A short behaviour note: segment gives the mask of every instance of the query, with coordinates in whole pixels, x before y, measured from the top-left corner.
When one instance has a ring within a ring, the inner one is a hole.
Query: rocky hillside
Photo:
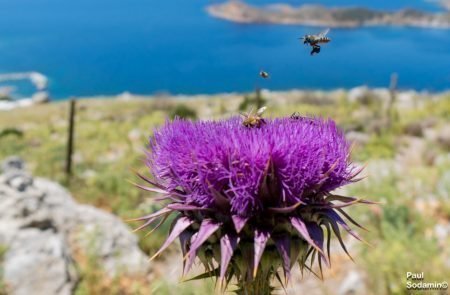
[[[207,7],[207,11],[211,16],[230,21],[240,23],[261,23],[274,24],[297,25],[319,26],[349,28],[364,26],[378,26],[382,25],[397,26],[427,27],[436,28],[450,28],[450,13],[446,12],[440,13],[432,13],[411,9],[405,9],[395,12],[387,12],[374,10],[360,7],[338,8],[329,8],[319,5],[303,5],[299,7],[295,7],[285,4],[280,4],[261,7],[253,6],[240,1],[229,1],[222,4],[214,4]]]
[[[39,295],[56,294],[72,294],[77,288],[83,274],[82,269],[83,260],[94,260],[104,274],[112,279],[117,276],[144,277],[149,273],[148,257],[139,249],[137,237],[115,216],[91,206],[77,203],[63,187],[48,180],[34,177],[23,170],[24,164],[19,158],[11,157],[2,163],[3,174],[0,175],[0,245],[4,248],[2,268],[4,285],[7,293],[20,295],[33,294]]]
[[[22,170],[14,172],[8,167],[0,178],[0,295],[5,288],[18,288],[19,284],[13,278],[22,272],[25,282],[36,285],[36,277],[45,282],[45,272],[39,273],[34,262],[37,256],[56,280],[47,286],[50,295],[72,290],[76,295],[107,294],[209,295],[214,293],[214,283],[210,280],[181,282],[182,256],[176,244],[150,264],[150,275],[134,275],[132,271],[117,278],[114,272],[115,267],[141,270],[142,253],[153,255],[165,240],[169,226],[160,228],[149,237],[143,237],[148,231],[139,232],[139,250],[129,228],[119,221],[147,214],[157,210],[151,194],[137,189],[127,181],[139,182],[133,171],[147,172],[142,160],[145,147],[153,130],[175,115],[192,118],[215,119],[237,115],[256,107],[256,95],[252,93],[233,93],[216,95],[143,97],[130,95],[105,98],[78,99],[76,106],[75,144],[72,179],[68,184],[64,173],[67,132],[67,101],[18,108],[0,114],[0,160],[14,154],[26,159],[27,170],[46,179],[34,177]],[[388,89],[373,89],[363,86],[348,90],[320,91],[295,90],[289,91],[260,90],[260,102],[268,106],[265,117],[286,117],[295,112],[305,115],[329,117],[334,119],[354,144],[351,160],[359,165],[366,165],[364,180],[348,186],[343,194],[379,201],[382,205],[369,208],[355,206],[349,213],[371,231],[361,233],[373,248],[348,238],[348,250],[356,262],[351,261],[342,250],[333,251],[330,269],[324,270],[324,282],[310,274],[302,277],[297,267],[286,294],[341,294],[405,294],[405,272],[415,270],[425,271],[426,282],[447,280],[450,270],[450,144],[450,93],[434,93],[398,90],[393,96]],[[12,158],[6,166],[22,167],[21,162]],[[285,294],[281,288],[276,294]],[[66,189],[55,183],[62,183]]]

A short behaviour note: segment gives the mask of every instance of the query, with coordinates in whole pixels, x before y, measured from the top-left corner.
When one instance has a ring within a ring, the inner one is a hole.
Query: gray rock
[[[411,122],[411,123],[405,126],[404,129],[404,133],[408,135],[418,137],[422,137],[424,134],[424,127],[422,123],[420,122]]]
[[[33,184],[33,180],[31,176],[25,172],[23,171],[18,170],[14,171],[15,170],[10,170],[4,174],[0,176],[0,183],[4,183],[3,184],[8,186],[11,188],[21,192],[25,190]]]
[[[356,270],[352,270],[346,277],[343,281],[339,287],[337,294],[342,295],[347,295],[366,294],[366,289],[362,275],[357,271]]]
[[[0,165],[0,172],[4,173],[8,172],[12,170],[16,171],[17,170],[25,170],[25,166],[24,162],[20,157],[16,156],[10,156],[2,161]]]
[[[358,102],[364,105],[368,105],[375,102],[379,100],[378,96],[366,86],[361,86],[350,89],[348,93],[348,101],[353,102]]]
[[[358,145],[362,146],[366,144],[370,141],[370,137],[368,134],[361,132],[355,131],[351,131],[347,133],[346,132],[346,137],[349,141]]]
[[[434,233],[440,244],[445,245],[446,240],[450,237],[450,223],[439,223],[434,226]]]
[[[125,272],[129,274],[141,274],[146,272],[148,268],[148,259],[137,246],[138,240],[136,236],[131,234],[131,230],[116,217],[110,214],[87,205],[79,205],[76,209],[78,218],[76,224],[70,228],[71,232],[76,233],[71,236],[72,243],[74,243],[86,251],[93,251],[101,259],[104,270],[111,276]]]
[[[438,135],[437,138],[438,141],[442,147],[448,150],[450,150],[450,124],[447,124],[440,130]]]
[[[50,100],[50,96],[48,92],[46,91],[39,91],[33,94],[31,100],[32,98],[33,103],[39,104],[49,102]]]
[[[37,295],[58,294],[71,294],[79,277],[76,271],[74,262],[70,256],[69,250],[65,244],[63,238],[49,230],[42,231],[38,229],[31,228],[18,231],[13,240],[8,246],[8,250],[4,259],[4,279],[7,283],[9,290],[12,294],[23,295],[33,294]]]
[[[79,279],[72,253],[83,253],[87,255],[93,254],[98,259],[106,275],[113,277],[118,274],[131,275],[146,275],[149,271],[148,257],[138,248],[138,239],[124,223],[113,215],[91,206],[78,204],[64,188],[57,184],[48,180],[40,178],[33,178],[24,171],[10,171],[0,176],[0,244],[6,246],[7,250],[4,264],[4,279],[9,288],[10,294],[71,294]]]
[[[402,91],[397,93],[396,100],[396,106],[401,109],[410,109],[415,107],[418,94],[418,93],[412,90],[410,91]]]

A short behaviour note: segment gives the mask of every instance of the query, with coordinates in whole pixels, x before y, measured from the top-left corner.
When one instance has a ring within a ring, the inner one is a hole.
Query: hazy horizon
[[[372,87],[386,87],[392,72],[399,73],[399,88],[435,91],[446,90],[450,84],[450,37],[448,30],[393,27],[382,27],[347,29],[334,29],[329,33],[333,41],[325,46],[319,56],[310,57],[308,48],[298,42],[298,37],[304,34],[317,32],[322,29],[302,26],[258,25],[240,25],[212,18],[205,11],[206,5],[223,1],[199,1],[195,2],[171,0],[152,3],[141,0],[128,1],[126,5],[117,0],[90,2],[86,0],[72,2],[51,0],[39,1],[26,0],[0,2],[0,74],[36,71],[49,78],[49,92],[52,97],[58,99],[76,96],[113,95],[127,91],[139,94],[163,92],[175,94],[204,94],[239,91],[249,91],[258,86],[278,91],[296,88],[321,89],[349,88],[361,85]],[[323,0],[316,3],[334,6],[369,6],[377,9],[392,10],[408,7],[429,10],[439,10],[438,4],[425,1],[337,1]],[[13,97],[29,96],[35,90],[28,81],[1,82],[0,87],[15,86]],[[261,81],[257,75],[262,68],[272,74],[271,80]],[[249,3],[266,4],[283,2],[298,5],[306,1],[253,1]]]

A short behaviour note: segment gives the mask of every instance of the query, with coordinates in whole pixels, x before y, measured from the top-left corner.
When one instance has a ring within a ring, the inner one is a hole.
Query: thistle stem
[[[257,276],[251,281],[241,280],[237,283],[239,288],[237,292],[238,295],[271,295],[273,290],[273,289],[270,285],[273,276],[273,272],[271,271],[268,272],[258,271]]]

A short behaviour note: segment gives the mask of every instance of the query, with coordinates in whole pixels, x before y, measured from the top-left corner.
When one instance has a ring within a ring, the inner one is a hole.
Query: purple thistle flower
[[[259,128],[245,128],[240,118],[234,117],[228,120],[194,122],[178,119],[167,123],[155,132],[151,139],[147,162],[153,179],[138,175],[154,187],[139,186],[144,189],[163,194],[157,200],[168,200],[169,204],[158,212],[136,219],[144,222],[143,228],[173,213],[178,213],[166,242],[154,256],[159,255],[170,243],[179,237],[184,257],[184,272],[188,272],[197,256],[205,266],[207,271],[203,276],[216,276],[227,285],[234,276],[241,290],[249,291],[248,286],[261,286],[252,289],[255,294],[270,294],[269,280],[275,275],[283,285],[289,280],[291,269],[297,261],[303,269],[308,258],[318,257],[319,267],[323,260],[327,265],[330,257],[329,246],[331,231],[336,235],[344,250],[348,254],[340,234],[341,227],[356,238],[362,240],[348,225],[341,215],[356,226],[360,227],[342,208],[358,203],[372,203],[361,199],[334,195],[331,191],[356,180],[355,178],[361,171],[354,168],[349,161],[349,145],[344,136],[332,120],[325,120],[318,118],[295,118],[267,119]],[[286,282],[282,283],[277,271],[282,268]]]

